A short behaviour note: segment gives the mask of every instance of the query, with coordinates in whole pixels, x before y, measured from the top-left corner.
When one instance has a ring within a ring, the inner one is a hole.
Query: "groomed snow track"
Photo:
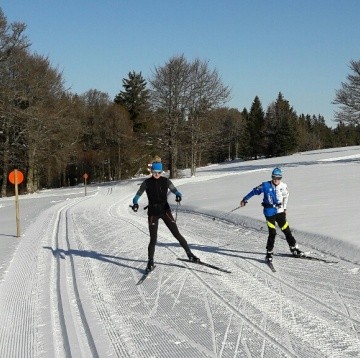
[[[263,232],[210,217],[199,213],[178,212],[178,226],[193,250],[202,260],[230,270],[230,275],[205,267],[178,261],[176,257],[185,257],[185,252],[161,223],[155,257],[157,268],[141,285],[136,285],[145,268],[147,256],[148,233],[146,212],[141,209],[134,214],[128,206],[136,187],[130,183],[129,187],[119,186],[101,188],[97,196],[75,199],[61,203],[42,213],[25,234],[1,286],[0,297],[0,357],[222,357],[360,357],[360,282],[357,265],[342,261],[332,264],[295,259],[287,255],[288,249],[285,241],[277,238],[274,262],[277,272],[273,273],[264,262],[265,237]]]

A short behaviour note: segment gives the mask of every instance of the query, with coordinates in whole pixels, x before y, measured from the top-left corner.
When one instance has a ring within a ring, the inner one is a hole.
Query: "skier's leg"
[[[283,213],[278,213],[276,216],[276,221],[284,234],[289,245],[289,247],[295,247],[296,245],[296,241],[293,235],[292,234],[291,230],[287,221],[285,212],[281,212]]]
[[[169,229],[172,234],[179,242],[181,246],[182,246],[190,260],[196,261],[200,260],[192,253],[186,240],[180,233],[178,229],[177,225],[174,219],[170,210],[163,215],[161,217],[166,225]]]
[[[171,211],[168,211],[163,215],[161,217],[168,228],[174,237],[178,240],[180,244],[184,249],[186,251],[190,251],[188,244],[185,238],[181,235],[179,231],[176,223],[172,215]]]
[[[153,261],[154,257],[155,248],[157,240],[158,224],[159,217],[155,216],[149,216],[148,219],[149,230],[150,236],[150,241],[148,247],[148,259]]]
[[[275,228],[276,217],[274,216],[268,216],[266,217],[266,221],[268,228],[268,238],[266,248],[268,252],[272,252],[274,247],[276,234],[276,226]]]

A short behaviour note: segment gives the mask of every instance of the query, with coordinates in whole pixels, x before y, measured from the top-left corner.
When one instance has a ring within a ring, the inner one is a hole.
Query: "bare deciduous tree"
[[[180,129],[184,122],[189,121],[184,127],[191,139],[190,143],[191,151],[191,162],[192,174],[195,174],[196,163],[199,155],[200,142],[206,138],[202,137],[201,122],[205,120],[207,111],[226,102],[229,98],[230,91],[227,87],[223,85],[221,79],[216,70],[210,70],[207,63],[197,59],[190,63],[182,55],[173,57],[162,67],[155,68],[153,79],[149,81],[152,86],[152,102],[155,108],[161,110],[164,115],[163,122],[169,155],[170,177],[176,177],[178,149]]]
[[[360,125],[360,61],[351,60],[350,63],[350,68],[354,74],[349,74],[347,77],[348,82],[341,82],[341,89],[337,90],[335,99],[333,103],[340,105],[340,110],[335,113],[335,120],[339,122],[345,123],[351,125]]]
[[[14,49],[23,49],[29,46],[28,38],[23,34],[27,26],[23,23],[19,22],[14,22],[9,24],[1,8],[0,9],[0,62],[6,61],[11,55]]]
[[[189,94],[187,103],[187,107],[189,115],[188,119],[190,124],[191,152],[191,175],[194,176],[196,172],[196,168],[200,154],[201,147],[205,146],[209,136],[204,135],[202,128],[202,122],[206,121],[208,112],[213,109],[225,103],[229,100],[230,92],[229,88],[223,85],[222,81],[216,69],[210,70],[208,63],[197,59],[195,59],[190,65],[190,82]]]
[[[52,150],[51,140],[55,131],[61,130],[61,112],[63,109],[59,107],[60,100],[64,93],[62,74],[52,67],[48,58],[38,55],[32,55],[26,57],[19,68],[20,94],[20,99],[23,104],[23,127],[26,136],[27,156],[28,156],[27,187],[27,192],[33,192],[39,190],[40,174],[47,157]]]
[[[153,79],[149,81],[152,87],[152,102],[155,109],[161,109],[164,115],[163,122],[164,135],[167,143],[170,177],[174,178],[176,176],[178,149],[178,144],[179,126],[183,118],[183,112],[187,104],[190,85],[190,67],[183,55],[173,57],[162,67],[156,67],[153,75]]]

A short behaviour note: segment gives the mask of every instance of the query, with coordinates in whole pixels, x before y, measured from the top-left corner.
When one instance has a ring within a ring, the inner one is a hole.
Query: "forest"
[[[119,92],[113,99],[106,93],[93,89],[80,94],[74,93],[65,88],[63,74],[52,66],[49,58],[31,51],[30,42],[25,33],[27,24],[17,22],[9,23],[0,7],[0,181],[2,197],[14,194],[12,186],[8,181],[8,175],[14,168],[23,171],[25,179],[20,189],[22,193],[34,193],[40,189],[76,185],[82,183],[84,174],[88,174],[88,181],[92,183],[125,179],[147,172],[147,163],[156,155],[160,156],[171,178],[179,176],[183,168],[191,168],[191,175],[196,175],[196,168],[204,165],[237,159],[244,160],[281,156],[303,151],[344,146],[360,145],[360,61],[351,61],[349,75],[340,85],[333,102],[340,107],[335,116],[336,128],[329,128],[321,114],[298,114],[282,92],[274,94],[274,101],[264,109],[260,99],[257,95],[247,108],[240,109],[226,107],[231,95],[231,89],[223,82],[216,68],[211,68],[208,62],[198,58],[190,61],[183,55],[177,55],[165,60],[163,65],[156,67],[151,78],[145,79],[141,73],[128,69],[128,76],[119,83]]]

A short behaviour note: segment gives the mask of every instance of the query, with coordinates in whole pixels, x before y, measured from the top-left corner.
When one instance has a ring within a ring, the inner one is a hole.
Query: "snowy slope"
[[[223,164],[200,168],[197,177],[179,179],[174,182],[183,195],[182,207],[176,208],[173,196],[169,198],[180,229],[194,251],[202,260],[229,270],[230,274],[175,259],[186,255],[164,225],[160,225],[155,259],[157,267],[141,285],[137,285],[146,264],[148,236],[145,195],[141,198],[139,213],[133,213],[128,205],[142,180],[133,180],[91,188],[85,198],[82,188],[47,191],[20,199],[23,233],[20,239],[14,237],[13,203],[11,198],[0,200],[1,223],[0,241],[0,357],[283,357],[360,357],[360,318],[359,227],[357,210],[360,154],[359,146],[307,153],[281,158]],[[252,188],[268,178],[274,165],[280,165],[291,192],[288,214],[290,224],[302,249],[317,257],[338,261],[333,264],[291,258],[285,241],[280,234],[276,240],[274,264],[278,272],[274,273],[263,263],[267,232],[261,212],[260,197],[253,198],[246,207],[229,213]]]

